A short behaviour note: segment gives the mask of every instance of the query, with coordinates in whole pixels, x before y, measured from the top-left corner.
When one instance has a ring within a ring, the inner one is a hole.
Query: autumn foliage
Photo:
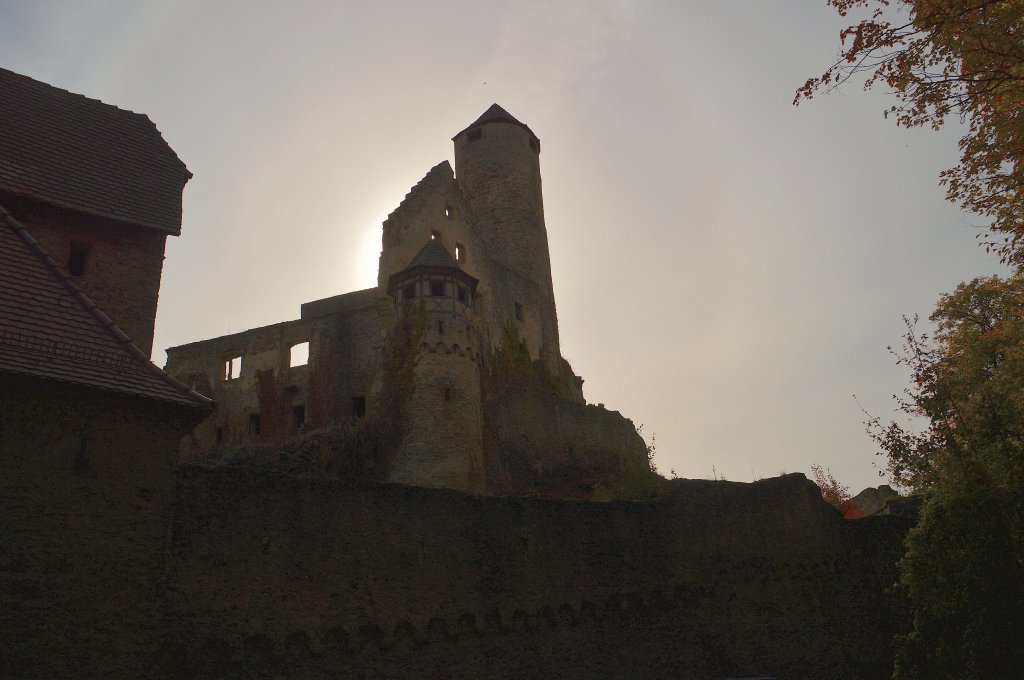
[[[865,90],[881,84],[889,88],[898,101],[885,112],[903,126],[939,128],[954,115],[968,126],[959,142],[960,164],[940,174],[940,183],[946,187],[947,199],[974,213],[989,219],[990,234],[984,240],[986,248],[999,254],[1004,261],[1020,265],[1024,260],[1024,96],[1024,3],[1017,1],[983,0],[827,0],[843,18],[859,12],[867,16],[840,31],[841,50],[837,60],[821,76],[808,79],[796,92],[796,104],[820,92],[831,93],[847,82],[862,82]]]
[[[842,510],[843,505],[850,499],[850,490],[848,486],[842,484],[836,480],[829,470],[823,469],[819,464],[812,464],[811,469],[815,481],[821,492],[823,499],[835,508]]]

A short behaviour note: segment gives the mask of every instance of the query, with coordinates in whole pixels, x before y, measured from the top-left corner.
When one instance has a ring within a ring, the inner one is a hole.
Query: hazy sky
[[[836,55],[841,21],[821,0],[418,2],[0,1],[0,66],[149,116],[195,175],[185,189],[182,237],[168,241],[153,358],[160,365],[166,347],[298,317],[303,302],[374,285],[382,221],[430,167],[453,156],[450,138],[496,101],[541,137],[546,216],[563,352],[584,380],[587,399],[622,412],[655,438],[660,471],[744,481],[824,465],[855,490],[879,483],[875,448],[864,432],[859,404],[883,419],[894,415],[892,398],[908,381],[885,348],[900,341],[903,315],[928,315],[940,294],[977,275],[1004,271],[976,245],[977,222],[944,202],[937,173],[956,162],[956,133],[900,130],[880,115],[891,99],[855,88],[793,108],[793,92],[808,76],[820,74]]]

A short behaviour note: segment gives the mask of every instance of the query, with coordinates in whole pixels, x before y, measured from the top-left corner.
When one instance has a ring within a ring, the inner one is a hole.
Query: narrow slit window
[[[457,297],[460,302],[466,305],[467,301],[467,291],[465,287],[459,286],[457,289]]]
[[[224,366],[224,380],[227,381],[235,380],[239,378],[241,373],[242,357],[240,356],[236,356],[225,361]]]
[[[75,241],[71,241],[69,249],[69,254],[67,264],[68,271],[73,276],[81,276],[85,273],[91,249],[90,244]]]
[[[520,321],[522,321],[524,317],[524,312],[522,304],[517,302],[515,305],[515,318]]]
[[[451,388],[446,387],[442,388],[442,393],[443,401],[447,402],[451,400],[452,393],[451,392]]]
[[[454,210],[451,206],[447,205],[446,204],[444,211],[446,217],[449,218],[453,218],[454,216]]]
[[[445,285],[444,281],[435,280],[430,282],[431,295],[437,297],[441,297],[445,295]]]
[[[290,367],[302,366],[308,364],[309,354],[309,342],[306,341],[292,346],[290,349]]]
[[[256,413],[249,415],[249,426],[248,430],[250,436],[259,436],[261,433],[261,421],[260,414]]]
[[[444,334],[444,321],[442,320],[438,320],[437,325],[438,333],[440,334]]]
[[[365,414],[366,406],[365,397],[362,396],[352,397],[351,408],[351,413],[353,418],[362,418]]]
[[[465,247],[460,243],[456,243],[455,248],[455,252],[456,260],[460,263],[464,263],[466,259],[466,251]]]
[[[222,427],[215,427],[215,440],[217,444],[223,443],[224,435],[224,431]]]
[[[306,414],[304,405],[297,405],[293,407],[293,420],[295,429],[300,429],[304,426]]]

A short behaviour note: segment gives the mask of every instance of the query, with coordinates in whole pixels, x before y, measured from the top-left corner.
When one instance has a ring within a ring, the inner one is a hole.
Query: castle
[[[433,167],[384,222],[377,287],[303,304],[300,319],[168,349],[167,372],[215,401],[214,413],[185,442],[185,460],[210,461],[241,446],[289,440],[322,427],[344,428],[374,414],[402,428],[390,441],[376,443],[376,454],[355,465],[381,465],[380,479],[412,485],[507,493],[549,488],[548,481],[588,467],[595,479],[642,475],[647,462],[643,443],[630,423],[617,414],[584,403],[581,380],[561,356],[539,167],[540,139],[496,103],[454,137],[455,173],[447,160]],[[532,400],[515,399],[508,389],[492,389],[495,364],[518,359],[530,364]],[[401,342],[412,343],[411,382],[403,394],[392,394],[400,367],[394,353]],[[528,412],[537,399],[544,401],[543,414]]]
[[[301,319],[171,350],[171,376],[148,361],[164,243],[181,229],[181,191],[191,175],[148,118],[0,69],[0,580],[0,678],[482,678],[721,678],[762,673],[801,680],[867,680],[890,675],[892,634],[906,628],[906,610],[891,586],[908,522],[896,516],[846,522],[800,474],[745,484],[703,480],[664,480],[656,499],[591,503],[590,497],[643,491],[650,474],[642,442],[628,419],[582,400],[579,381],[559,355],[537,166],[538,139],[497,107],[456,136],[456,173],[444,162],[429,172],[385,223],[379,287],[303,305]],[[285,471],[279,459],[311,449],[334,469]],[[292,348],[307,342],[309,361],[292,366]],[[279,464],[258,468],[261,450]]]

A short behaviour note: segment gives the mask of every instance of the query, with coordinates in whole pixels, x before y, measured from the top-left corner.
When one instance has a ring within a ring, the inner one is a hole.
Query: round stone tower
[[[487,306],[491,332],[500,332],[509,325],[518,330],[534,358],[541,358],[556,373],[560,358],[557,323],[544,212],[539,161],[540,141],[530,129],[495,103],[468,127],[453,137],[455,157],[456,181],[471,208],[488,256],[497,264],[489,276],[488,287],[494,297]]]
[[[478,281],[464,271],[439,240],[429,240],[405,269],[389,277],[387,292],[395,301],[397,323],[408,323],[410,315],[419,315],[417,322],[423,324],[411,393],[408,397],[407,420],[402,441],[389,468],[389,481],[417,486],[454,488],[478,493],[483,491],[483,465],[480,380],[474,329],[474,299]]]

